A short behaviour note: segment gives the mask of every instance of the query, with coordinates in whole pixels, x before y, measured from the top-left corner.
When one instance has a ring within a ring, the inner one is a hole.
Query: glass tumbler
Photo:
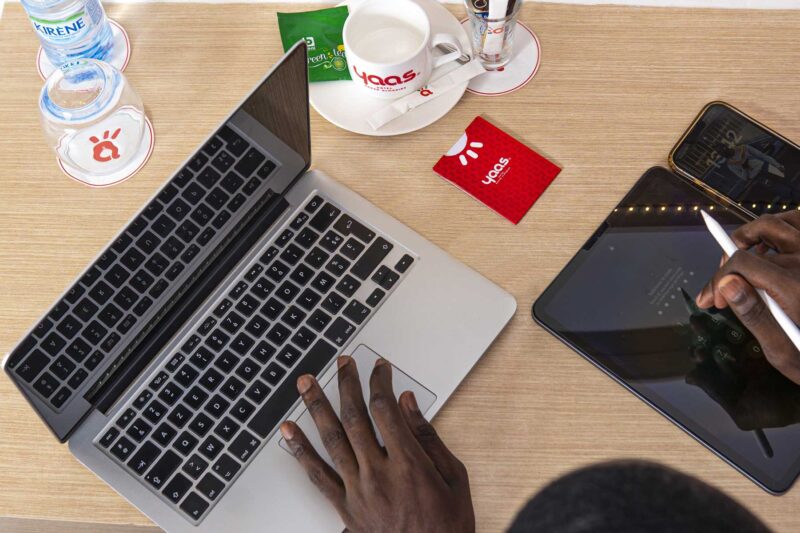
[[[43,129],[46,137],[62,163],[88,181],[115,173],[124,169],[140,151],[145,132],[146,120],[142,101],[131,87],[122,73],[107,63],[92,59],[80,59],[63,65],[49,76],[40,94],[39,104]]]
[[[473,47],[473,51],[487,70],[496,70],[508,63],[512,57],[514,32],[517,20],[523,0],[465,0],[468,16],[471,26],[471,36]]]

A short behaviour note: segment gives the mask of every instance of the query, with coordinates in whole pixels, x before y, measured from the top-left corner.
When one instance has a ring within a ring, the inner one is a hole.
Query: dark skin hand
[[[756,338],[763,348],[766,359],[780,372],[795,383],[800,384],[800,353],[780,327],[760,297],[756,294],[756,289],[763,289],[770,295],[795,323],[800,324],[800,210],[776,215],[765,215],[737,229],[731,236],[740,250],[727,260],[724,256],[720,269],[697,296],[697,305],[702,308],[716,307],[721,309],[729,306],[743,324]]]
[[[341,400],[341,418],[337,416],[317,381],[310,374],[298,378],[298,389],[317,427],[323,443],[335,466],[335,471],[320,457],[301,430],[294,422],[285,422],[280,429],[294,455],[312,482],[337,510],[348,531],[353,533],[426,532],[470,533],[476,530],[467,472],[464,466],[447,448],[419,410],[413,392],[403,392],[398,403],[392,389],[392,365],[382,359],[377,360],[370,379],[369,409],[384,440],[385,447],[378,443],[365,403],[355,362],[349,357],[343,356],[338,359],[338,375]]]

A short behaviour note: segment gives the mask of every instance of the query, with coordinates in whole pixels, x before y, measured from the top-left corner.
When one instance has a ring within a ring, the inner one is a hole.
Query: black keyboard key
[[[136,270],[143,262],[145,260],[145,256],[138,250],[132,247],[128,252],[123,255],[121,259],[122,264],[132,271]]]
[[[84,330],[83,329],[82,335],[86,340],[95,345],[99,344],[105,336],[108,330],[97,321],[93,321],[88,324]]]
[[[200,249],[197,245],[193,244],[187,248],[181,256],[181,260],[186,263],[190,263],[197,255],[200,251]]]
[[[153,400],[143,412],[143,416],[153,423],[159,422],[165,415],[167,410],[165,406],[156,400]]]
[[[42,341],[41,346],[46,352],[53,356],[59,353],[61,349],[66,345],[66,341],[54,332],[52,332]]]
[[[182,242],[175,237],[171,235],[164,243],[159,250],[171,259],[175,259],[183,250],[185,246]]]
[[[270,262],[278,253],[278,249],[274,246],[270,246],[260,258],[260,262],[266,264]]]
[[[195,183],[191,183],[182,191],[181,196],[188,202],[192,205],[195,205],[202,199],[206,192],[199,184]]]
[[[168,414],[167,420],[176,427],[180,429],[183,428],[190,419],[192,415],[192,411],[182,404],[175,407],[169,415]]]
[[[352,235],[365,243],[369,243],[375,237],[375,233],[363,225],[346,214],[344,214],[339,219],[333,228],[346,236]]]
[[[245,386],[240,380],[235,377],[231,376],[227,380],[221,389],[222,394],[223,394],[231,400],[235,400],[238,395],[244,390]]]
[[[155,391],[157,391],[166,383],[170,376],[165,372],[161,371],[150,381],[149,387]]]
[[[86,290],[80,285],[75,283],[69,290],[64,297],[69,303],[75,303],[83,294]]]
[[[221,478],[226,481],[230,481],[235,477],[236,473],[240,470],[241,466],[238,462],[226,454],[223,454],[217,461],[211,469]]]
[[[229,172],[222,180],[220,184],[228,193],[233,194],[241,187],[244,181],[236,172]]]
[[[99,442],[104,448],[108,448],[111,444],[119,435],[120,431],[112,426],[104,435]]]
[[[76,367],[75,363],[74,363],[64,356],[60,356],[50,365],[49,370],[62,381],[66,380]]]
[[[161,451],[159,448],[150,442],[146,442],[142,446],[133,456],[128,463],[128,465],[137,475],[143,475],[153,463],[159,455]]]
[[[233,369],[239,362],[240,358],[235,355],[230,351],[226,350],[214,361],[214,366],[220,369],[224,373],[230,373]]]
[[[302,247],[307,249],[311,247],[319,238],[319,234],[309,228],[304,228],[297,236],[294,241],[296,243]],[[308,216],[302,213],[298,215],[298,219],[304,216]]]
[[[223,145],[223,140],[219,137],[215,135],[206,143],[202,149],[205,154],[209,156],[213,156]]]
[[[105,275],[105,280],[109,282],[112,285],[117,288],[121,287],[130,276],[130,273],[124,268],[118,264],[112,267]]]
[[[155,276],[159,276],[169,265],[169,260],[159,253],[157,251],[147,262],[145,265],[146,269]]]
[[[320,246],[324,248],[330,252],[334,252],[337,250],[344,240],[343,237],[332,231],[328,231],[325,235],[320,242]]]
[[[222,151],[216,156],[212,162],[212,165],[218,170],[223,173],[228,171],[233,164],[235,160],[228,152]]]
[[[228,451],[242,462],[246,462],[258,448],[260,441],[246,430],[243,430],[230,445]]]
[[[289,267],[279,261],[274,261],[267,270],[267,276],[274,281],[279,282],[287,275],[289,271]]]
[[[72,376],[67,383],[68,386],[73,389],[77,389],[85,380],[88,376],[88,374],[83,368],[79,368]]]
[[[261,341],[251,353],[252,356],[257,360],[262,363],[266,363],[276,352],[276,348],[270,344],[265,341]]]
[[[175,442],[173,448],[179,453],[185,456],[192,452],[198,443],[198,439],[185,430]]]
[[[339,347],[343,346],[356,330],[355,326],[344,319],[340,317],[337,317],[325,333],[325,337],[333,342]]]
[[[393,245],[381,237],[378,237],[363,254],[361,258],[354,264],[351,271],[353,275],[362,280],[366,280],[389,253],[392,249]]]
[[[263,271],[264,267],[258,263],[254,263],[252,267],[244,277],[245,280],[252,283],[259,275]]]
[[[293,329],[300,325],[307,315],[301,310],[295,306],[290,306],[288,310],[284,314],[280,319],[285,323],[292,329]]]
[[[245,330],[256,338],[260,338],[264,334],[268,328],[270,324],[267,320],[256,314],[248,323]]]
[[[177,225],[169,216],[165,215],[161,215],[152,225],[153,230],[157,233],[162,237],[167,237],[172,230]]]
[[[301,289],[289,281],[285,281],[276,291],[276,295],[285,302],[289,303],[295,298]]]
[[[328,295],[324,300],[322,304],[322,308],[334,315],[345,305],[346,301],[342,296],[334,292]]]
[[[224,211],[219,212],[212,222],[212,226],[218,229],[222,228],[229,219],[230,219],[231,215],[228,211],[222,210]]]
[[[196,416],[189,425],[189,429],[196,434],[201,437],[205,436],[211,429],[214,424],[213,420],[208,417],[208,416],[201,412],[196,415]]]
[[[56,328],[62,335],[68,339],[70,339],[76,335],[79,331],[82,325],[77,319],[68,314]]]
[[[157,489],[160,489],[166,482],[172,474],[181,464],[181,458],[171,450],[167,450],[162,456],[148,472],[145,476],[144,479]]]
[[[304,264],[299,264],[295,269],[290,276],[290,278],[297,283],[302,286],[306,285],[311,279],[314,274],[314,271]]]
[[[144,408],[153,396],[153,392],[149,390],[144,390],[138,395],[133,403],[133,405],[136,409],[140,409]]]
[[[215,187],[209,194],[205,201],[213,208],[217,210],[221,209],[228,201],[231,197],[219,187]]]
[[[246,382],[251,381],[261,369],[260,365],[253,360],[248,358],[243,361],[238,367],[235,372],[241,378]]]
[[[168,424],[163,422],[153,433],[153,439],[158,443],[163,446],[167,446],[177,434],[177,431]]]
[[[260,380],[256,380],[247,390],[245,393],[245,396],[257,404],[259,404],[266,398],[270,391],[270,387]]]
[[[223,382],[224,376],[219,372],[213,368],[209,368],[203,375],[200,379],[200,384],[211,392],[212,392]]]
[[[261,277],[252,287],[250,292],[254,295],[261,300],[265,300],[272,292],[275,288],[275,285],[270,282],[266,277]]]
[[[149,433],[152,429],[152,426],[141,419],[137,419],[127,428],[126,433],[127,435],[137,442],[141,442]]]
[[[136,415],[136,413],[133,409],[127,408],[116,421],[117,426],[121,429],[124,429],[132,422]]]
[[[53,320],[57,321],[67,312],[68,307],[64,301],[59,301],[56,305],[52,307],[48,316]]]
[[[193,158],[188,164],[188,167],[195,173],[201,170],[204,165],[208,162],[208,157],[201,153],[197,153]]]
[[[350,238],[344,245],[341,250],[341,253],[346,257],[352,260],[355,260],[365,248],[365,245],[358,241],[352,238]]]
[[[224,488],[224,483],[217,478],[212,474],[209,473],[198,483],[197,490],[209,499],[213,501],[217,498]]]
[[[39,322],[33,332],[32,332],[34,336],[40,338],[46,334],[53,326],[53,322],[46,317]],[[25,353],[31,349],[36,343],[31,337],[27,337],[22,344],[28,344],[27,348],[26,346],[21,346],[22,349],[20,353]]]
[[[155,234],[149,231],[146,231],[138,238],[135,245],[147,255],[151,254],[159,245],[161,241]]]
[[[215,214],[213,210],[204,203],[200,203],[191,214],[191,219],[202,227],[209,223],[213,218]]]
[[[305,262],[311,266],[316,269],[321,268],[330,257],[330,255],[319,247],[315,247],[305,258]]]
[[[95,266],[91,266],[83,275],[81,278],[81,283],[87,287],[90,287],[99,277],[101,273],[99,269]]]
[[[171,501],[176,504],[180,501],[183,496],[192,488],[192,482],[180,473],[175,475],[163,490],[163,494]]]
[[[158,199],[165,203],[169,203],[172,199],[178,193],[178,189],[172,184],[168,184],[158,193]]]
[[[214,436],[209,436],[200,446],[198,450],[202,455],[211,460],[214,460],[219,454],[224,446],[225,445]]]
[[[221,418],[227,411],[228,407],[229,407],[231,403],[218,394],[214,395],[205,406],[205,411],[209,413],[213,417],[217,419]]]
[[[87,321],[94,317],[98,310],[98,308],[89,298],[83,298],[78,304],[77,303],[73,309],[76,316],[83,321]]]
[[[216,319],[212,316],[208,316],[203,322],[197,331],[202,335],[206,335],[217,323]]]
[[[261,179],[267,178],[276,167],[275,163],[269,160],[267,160],[258,171],[257,174]]]
[[[145,297],[139,301],[137,305],[134,307],[133,311],[136,315],[141,317],[149,308],[152,305],[153,301],[150,297]]]
[[[291,331],[282,324],[279,323],[274,325],[267,335],[267,338],[271,341],[277,346],[282,345],[290,335]]]
[[[317,195],[308,202],[305,207],[305,211],[312,214],[325,202],[321,197]]]
[[[206,400],[208,398],[208,394],[198,386],[194,386],[187,394],[184,400],[190,407],[196,410],[199,409]]]
[[[50,401],[52,405],[58,409],[63,405],[72,394],[71,390],[66,387],[61,387],[57,393],[52,397]]]
[[[115,253],[110,250],[105,250],[103,254],[97,259],[96,264],[100,269],[105,270],[114,263],[117,257]]]
[[[255,312],[256,312],[260,304],[260,302],[254,297],[248,294],[240,300],[236,306],[236,310],[246,316],[251,316]],[[289,282],[285,282],[284,285],[287,283]],[[280,291],[279,294],[280,297]]]
[[[285,305],[276,299],[271,297],[262,307],[260,311],[268,318],[272,320],[275,320],[279,317],[281,312],[285,309]]]
[[[196,236],[200,230],[192,221],[186,220],[181,225],[176,231],[176,235],[181,239],[187,243],[190,243]]]
[[[376,288],[370,295],[367,299],[366,303],[371,307],[375,307],[382,299],[386,293],[382,290],[380,288]]]
[[[275,362],[273,362],[265,369],[261,376],[267,383],[274,386],[278,384],[283,376],[286,374],[286,370]]]
[[[226,125],[219,130],[218,135],[224,139],[226,143],[226,148],[238,157],[249,147],[249,144],[229,127]]]
[[[247,283],[243,281],[239,281],[228,294],[231,298],[235,300],[239,298],[246,291],[248,287]]]
[[[311,286],[321,293],[324,294],[333,287],[336,280],[332,276],[325,272],[319,272],[313,281]]]
[[[218,328],[211,334],[206,338],[205,344],[215,351],[221,350],[227,343],[230,337]]]
[[[379,285],[384,289],[390,291],[399,279],[399,274],[387,268],[381,277],[380,281],[378,281]]]
[[[307,328],[305,327],[300,327],[292,338],[292,343],[293,343],[303,349],[307,349],[316,339],[316,335]]]
[[[311,311],[321,299],[321,296],[314,291],[310,289],[305,289],[300,295],[297,299],[297,304],[306,310]]]
[[[161,400],[169,406],[174,405],[176,401],[180,398],[184,391],[174,383],[168,383],[160,392],[158,396]]]
[[[244,318],[240,315],[233,311],[225,317],[220,326],[227,331],[232,334],[236,333],[242,326],[244,323]]]
[[[232,303],[229,299],[225,299],[219,303],[214,310],[213,314],[219,318],[222,318],[227,311],[231,307]]]
[[[128,232],[124,232],[117,237],[111,246],[114,251],[118,253],[122,253],[130,244],[132,241],[132,237]],[[142,228],[139,231],[144,228],[148,224],[142,219],[142,224],[138,227]],[[135,221],[133,225],[137,225]],[[136,221],[140,220],[138,217]]]
[[[114,326],[122,317],[123,313],[119,308],[112,303],[108,303],[103,309],[100,313],[99,316],[100,321],[110,328]]]
[[[341,211],[337,207],[327,202],[312,218],[309,222],[310,226],[320,232],[325,231],[334,221]]]
[[[290,229],[286,229],[281,233],[275,241],[275,244],[279,247],[283,247],[289,243],[294,234]]]
[[[308,325],[318,332],[321,332],[325,329],[332,319],[330,315],[319,309],[316,309],[309,318],[307,322]]]
[[[409,267],[411,266],[414,261],[413,257],[407,254],[406,254],[395,264],[395,270],[402,274],[406,272]]]
[[[300,229],[305,223],[309,219],[309,215],[304,212],[300,212],[295,218],[290,225],[291,228],[296,231]],[[312,230],[307,230],[310,231]]]
[[[370,308],[362,304],[356,300],[352,300],[348,306],[343,311],[342,315],[359,325],[363,323],[369,315],[371,311]]]
[[[143,270],[139,270],[134,275],[131,280],[130,284],[134,289],[140,293],[143,293],[147,291],[154,281],[154,278],[150,274]]]
[[[180,274],[184,270],[185,266],[181,263],[176,261],[165,274],[166,279],[170,281],[174,281]]]
[[[135,449],[135,445],[131,441],[124,437],[121,437],[114,445],[111,449],[111,453],[115,456],[122,461],[126,460],[133,451]]]
[[[213,353],[204,347],[201,347],[191,356],[190,360],[195,366],[202,370],[206,368],[211,362],[215,357]],[[225,336],[225,340],[219,339],[219,343],[220,341],[223,346],[227,341],[227,336]],[[223,334],[217,330],[214,334],[221,335]]]
[[[138,296],[135,292],[128,287],[123,287],[120,292],[116,294],[113,301],[123,309],[126,310],[130,309],[137,300]]]
[[[221,176],[222,175],[211,167],[206,167],[197,177],[197,182],[207,189],[210,189],[217,183]]]
[[[217,425],[214,429],[214,433],[226,442],[230,440],[236,433],[239,430],[240,426],[229,417],[224,417]]]
[[[193,454],[184,465],[182,469],[184,472],[194,479],[197,479],[204,473],[208,466],[208,462],[197,454]]]
[[[259,166],[265,159],[264,155],[254,148],[250,148],[235,166],[235,170],[243,176],[249,176],[254,173]]]
[[[69,345],[65,351],[71,358],[77,362],[81,362],[91,352],[92,348],[87,342],[80,338],[77,338]],[[89,367],[89,362],[87,362],[85,366]]]
[[[254,414],[247,427],[253,431],[262,438],[266,438],[290,411],[299,398],[299,394],[296,385],[297,378],[305,374],[310,374],[316,376],[326,367],[337,353],[335,348],[323,340],[319,340],[291,372],[287,378],[260,409]]]
[[[150,290],[148,294],[154,298],[158,298],[166,290],[168,286],[168,282],[164,279],[159,279],[153,286]]]
[[[180,221],[187,215],[190,213],[191,209],[189,205],[184,201],[180,198],[176,198],[172,203],[167,209],[167,213],[169,213],[175,220]]]
[[[351,276],[346,274],[339,282],[336,287],[336,290],[348,297],[352,297],[355,293],[360,287],[361,283]]]
[[[134,236],[138,236],[142,231],[148,227],[148,224],[144,217],[140,215],[128,226],[127,231]],[[128,242],[125,246],[127,246]],[[116,250],[121,251],[122,250]]]
[[[196,347],[200,345],[202,339],[197,335],[192,335],[183,345],[181,348],[182,351],[188,353],[195,349]]]
[[[245,195],[240,194],[236,194],[228,204],[227,207],[231,212],[235,212],[245,203],[246,199]]]
[[[283,251],[280,256],[281,260],[287,263],[291,266],[296,265],[298,261],[302,258],[304,253],[303,250],[294,244],[289,244]]]
[[[176,174],[172,181],[172,182],[179,187],[184,187],[191,180],[193,176],[193,172],[187,168],[183,168]]]
[[[206,245],[215,235],[216,231],[211,228],[207,228],[197,237],[197,243],[202,246]]]
[[[100,363],[104,359],[105,355],[102,351],[97,350],[86,360],[85,364],[86,368],[91,371],[95,369]]]
[[[302,352],[293,346],[291,345],[286,345],[281,351],[278,355],[276,359],[280,362],[286,367],[290,368],[302,357]]]

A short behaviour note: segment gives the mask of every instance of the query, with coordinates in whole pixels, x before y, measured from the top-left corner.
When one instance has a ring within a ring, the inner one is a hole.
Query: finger
[[[357,473],[357,464],[354,455],[341,424],[323,391],[316,380],[311,375],[303,375],[298,380],[298,389],[308,410],[312,417],[319,432],[323,445],[330,456],[335,466],[345,480],[349,479]]]
[[[766,214],[759,218],[740,227],[732,233],[731,237],[739,248],[746,249],[762,243],[782,253],[790,253],[800,250],[800,230],[791,224],[783,217]]]
[[[280,430],[292,453],[304,470],[310,480],[325,497],[329,500],[339,513],[343,516],[345,497],[345,491],[343,482],[339,475],[322,459],[310,443],[301,429],[294,422],[288,421],[280,425]]]
[[[787,223],[796,228],[800,231],[800,210],[793,210],[785,212],[775,215],[775,216],[779,217]]]
[[[384,359],[378,359],[371,375],[370,382],[370,399],[369,408],[378,429],[383,439],[386,450],[389,456],[408,456],[418,458],[423,456],[423,451],[412,435],[402,415],[393,391],[391,365]]]
[[[789,338],[780,327],[764,302],[753,287],[745,279],[738,275],[732,274],[721,279],[719,285],[719,292],[728,302],[731,309],[736,315],[744,326],[750,331],[760,344],[768,361],[779,371],[796,382],[800,382],[800,354]]]
[[[694,299],[699,308],[706,309],[712,307],[714,304],[714,292],[710,281],[706,286],[705,285]],[[720,269],[727,262],[728,256],[723,253],[718,266]]]
[[[340,412],[341,422],[346,433],[358,464],[363,466],[383,454],[375,434],[364,399],[356,363],[352,358],[344,356],[338,359],[339,366],[338,375],[341,404]]]
[[[400,405],[403,416],[412,433],[433,463],[445,482],[452,487],[469,485],[467,472],[464,466],[447,447],[439,437],[433,426],[425,418],[418,406],[414,393],[406,390],[400,397]]]

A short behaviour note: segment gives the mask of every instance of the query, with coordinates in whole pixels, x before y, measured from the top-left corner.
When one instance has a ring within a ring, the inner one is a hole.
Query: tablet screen
[[[719,267],[721,250],[704,225],[699,209],[710,212],[729,231],[746,222],[676,176],[661,168],[648,171],[536,303],[533,313],[546,327],[599,365],[768,489],[778,493],[788,488],[797,474],[800,455],[800,388],[773,369],[764,358],[760,346],[730,311],[703,311],[694,304],[694,297]]]

